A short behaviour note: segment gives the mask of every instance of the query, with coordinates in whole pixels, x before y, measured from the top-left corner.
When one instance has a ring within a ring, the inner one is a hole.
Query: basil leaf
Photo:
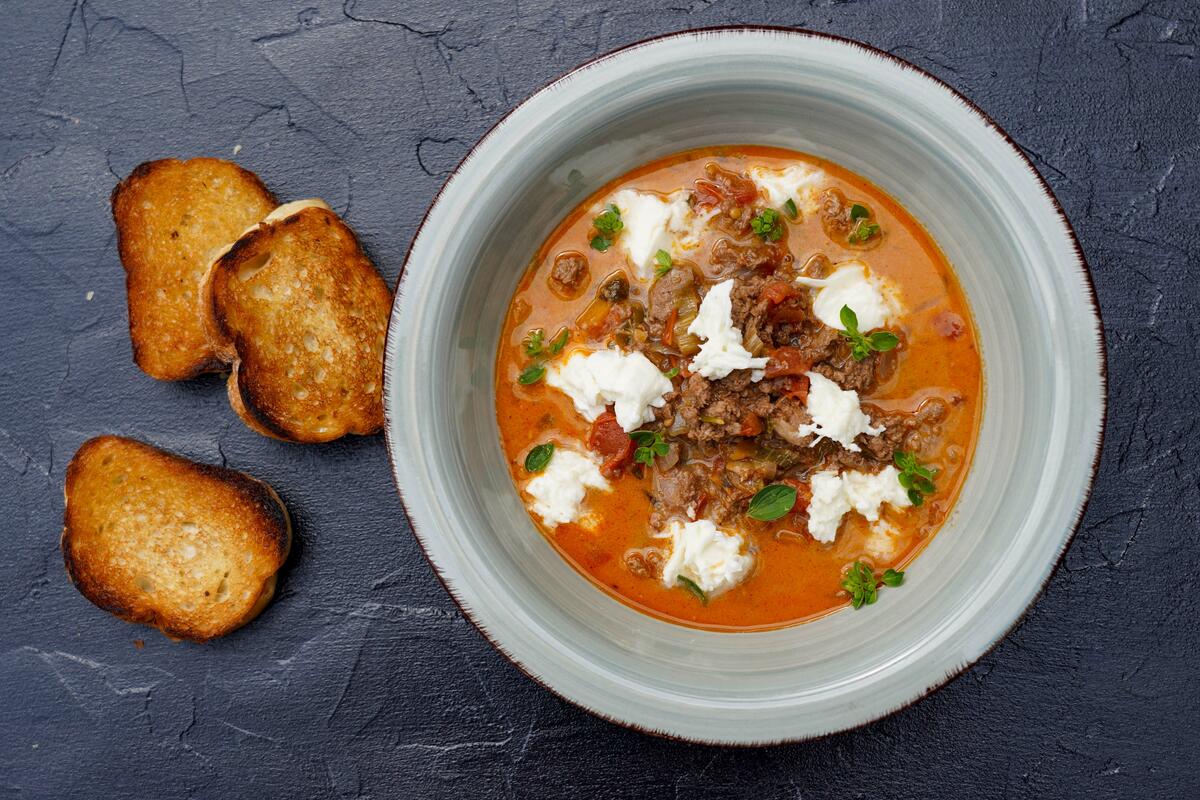
[[[565,328],[549,343],[548,350],[551,354],[558,354],[568,342],[569,338],[569,330]]]
[[[840,320],[847,333],[854,334],[858,334],[858,321],[856,313],[847,305],[844,305],[839,313]]]
[[[655,436],[654,432],[645,430],[636,430],[627,434],[640,446],[648,446],[654,443]]]
[[[667,379],[672,379],[677,376],[680,372],[680,367],[676,366],[669,370],[662,373]]]
[[[537,382],[542,379],[545,373],[545,365],[538,363],[530,365],[523,370],[518,378],[518,382],[522,385],[529,385]]]
[[[591,239],[590,246],[594,249],[601,252],[606,252],[612,244],[612,240],[611,239],[601,235],[597,235]]]
[[[535,473],[540,472],[548,465],[554,452],[555,446],[552,442],[548,442],[536,446],[530,450],[526,457],[524,464],[525,470],[530,473]]]
[[[868,218],[870,215],[869,209],[861,204],[855,203],[851,206],[850,213],[850,219],[855,221]]]
[[[798,209],[795,202],[792,198],[789,198],[784,205],[784,209],[788,216],[793,220],[798,217]]]
[[[751,518],[762,521],[771,521],[781,518],[793,508],[797,499],[797,493],[794,487],[783,484],[771,484],[758,491],[751,499],[747,513]]]
[[[593,224],[598,233],[606,236],[613,237],[617,235],[624,228],[619,209],[611,203],[606,210],[594,218]]]
[[[765,209],[751,220],[751,230],[765,240],[776,241],[782,238],[784,232],[783,225],[779,218],[779,212],[774,209]]]
[[[697,583],[680,574],[677,578],[677,582],[682,585],[688,591],[700,600],[703,605],[707,605],[708,599],[706,594]]]
[[[888,331],[876,331],[869,336],[869,343],[871,348],[878,352],[885,352],[894,349],[899,343],[899,338],[894,334]]]
[[[904,572],[889,568],[884,573],[881,579],[886,586],[895,587],[902,585],[904,578]]]
[[[531,357],[539,355],[542,351],[544,335],[544,331],[540,328],[536,328],[529,331],[523,340],[522,344],[525,354]]]
[[[914,507],[919,507],[923,505],[923,497],[918,489],[912,488],[907,491],[907,494]]]

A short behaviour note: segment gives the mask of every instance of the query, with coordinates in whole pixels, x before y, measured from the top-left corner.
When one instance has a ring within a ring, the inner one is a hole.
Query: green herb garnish
[[[565,328],[559,332],[549,344],[547,349],[550,354],[558,354],[568,342],[569,338],[569,330]]]
[[[870,217],[870,210],[865,206],[854,202],[851,207],[850,212],[850,219],[856,221],[862,219],[866,219]]]
[[[880,224],[872,223],[860,222],[848,236],[848,242],[852,244],[859,244],[864,243],[881,232]]]
[[[841,335],[850,341],[852,348],[852,356],[857,361],[862,361],[872,352],[885,352],[894,349],[899,343],[899,338],[894,334],[885,330],[877,331],[869,335],[861,334],[858,329],[857,315],[848,305],[844,305],[840,312],[840,319],[845,330],[841,331]]]
[[[522,343],[522,347],[526,355],[530,357],[535,357],[541,354],[543,348],[544,332],[541,328],[536,328],[528,332],[524,338]]]
[[[669,370],[662,373],[667,379],[672,379],[679,375],[680,371],[680,366],[674,366]]]
[[[914,506],[922,506],[925,495],[932,495],[936,490],[933,480],[937,470],[921,465],[913,452],[896,450],[894,454],[894,462],[899,471],[898,480],[900,484],[907,492],[909,498]]]
[[[778,211],[771,209],[765,209],[751,220],[751,230],[764,240],[777,241],[783,236],[784,228]]]
[[[554,452],[555,446],[552,442],[548,442],[536,446],[530,450],[526,457],[524,464],[525,470],[530,473],[535,473],[540,472],[548,465]]]
[[[677,578],[677,582],[681,584],[684,588],[700,600],[703,605],[707,605],[708,599],[706,594],[697,583],[680,574]]]
[[[770,484],[757,492],[751,499],[747,513],[751,518],[762,521],[771,521],[781,518],[793,508],[797,499],[797,493],[794,487],[783,484]]]
[[[520,374],[517,381],[522,385],[529,385],[538,382],[544,376],[546,369],[544,365],[540,363],[535,363],[526,367]]]
[[[841,583],[841,587],[849,593],[851,597],[852,606],[856,609],[860,608],[864,605],[870,605],[876,602],[878,593],[878,587],[880,582],[889,587],[899,587],[903,582],[905,572],[892,569],[887,569],[882,575],[877,577],[873,570],[865,563],[861,561],[855,561],[848,570]]]
[[[853,607],[857,609],[875,603],[877,599],[877,582],[872,569],[862,561],[855,561],[847,572],[841,583],[841,587],[850,594]]]
[[[614,239],[624,228],[619,209],[611,203],[606,210],[594,218],[593,225],[597,232],[597,236],[593,237],[590,244],[593,249],[604,252],[612,245]]]
[[[657,264],[655,271],[655,277],[661,277],[671,270],[673,266],[673,262],[670,253],[660,248],[655,255],[655,260]]]
[[[790,198],[786,202],[783,207],[788,217],[794,220],[798,218],[798,209],[794,200]]]
[[[667,455],[669,447],[663,439],[661,432],[655,431],[638,430],[629,434],[638,446],[634,453],[634,461],[648,466],[652,465],[655,457]]]

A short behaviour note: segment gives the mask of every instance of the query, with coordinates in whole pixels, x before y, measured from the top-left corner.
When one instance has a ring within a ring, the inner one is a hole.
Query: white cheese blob
[[[696,356],[691,361],[690,370],[710,380],[723,378],[736,369],[752,369],[752,381],[760,381],[768,361],[767,357],[756,358],[744,348],[742,331],[733,326],[731,296],[734,281],[730,279],[712,287],[704,297],[696,317],[688,327],[688,332],[705,340]]]
[[[770,205],[776,208],[783,208],[790,198],[796,203],[798,210],[811,214],[819,210],[818,194],[822,185],[827,182],[827,175],[822,171],[805,164],[796,164],[781,170],[775,170],[760,166],[750,168],[749,173]]]
[[[654,420],[653,408],[665,405],[664,396],[673,390],[672,383],[641,352],[627,353],[616,350],[585,351],[576,349],[565,361],[549,366],[546,375],[547,384],[567,394],[572,400],[577,412],[589,421],[594,421],[611,403],[620,426],[627,432],[635,430],[643,424]]]
[[[859,434],[866,433],[873,435],[882,433],[884,429],[872,425],[869,417],[862,411],[857,393],[852,390],[843,390],[833,381],[818,373],[810,371],[806,374],[810,381],[807,402],[807,411],[812,419],[811,423],[797,426],[797,436],[816,434],[816,438],[809,446],[814,446],[824,438],[832,439],[851,452],[859,452],[861,448],[854,441]]]
[[[527,483],[525,489],[532,499],[530,510],[539,516],[548,527],[578,520],[588,487],[608,491],[611,487],[599,470],[599,462],[592,456],[560,447],[555,449],[550,461],[543,471]]]
[[[805,286],[818,288],[813,304],[814,314],[826,325],[835,329],[844,330],[840,317],[842,306],[849,306],[857,316],[859,331],[864,333],[884,326],[902,312],[895,288],[885,280],[871,274],[865,264],[859,261],[849,261],[842,264],[826,279],[799,277],[795,280]]]
[[[699,218],[694,216],[688,203],[688,193],[681,190],[667,196],[630,189],[623,189],[612,196],[610,202],[620,210],[623,226],[616,243],[624,249],[637,277],[649,281],[654,275],[656,253],[660,250],[678,254],[697,245],[698,241],[694,227],[707,221],[707,217]]]
[[[666,531],[655,535],[661,538],[671,538],[671,552],[663,567],[662,583],[669,588],[678,588],[678,577],[682,576],[693,582],[710,596],[718,594],[741,582],[749,573],[753,565],[753,556],[743,552],[744,540],[739,534],[720,531],[710,519],[685,522],[674,520]]]
[[[812,495],[808,509],[808,531],[819,542],[832,542],[836,536],[844,515],[851,510],[856,511],[868,521],[878,523],[881,504],[886,503],[897,509],[910,508],[911,502],[898,480],[899,474],[896,468],[889,465],[876,474],[856,471],[845,471],[839,474],[831,470],[826,470],[813,475],[809,484]]]

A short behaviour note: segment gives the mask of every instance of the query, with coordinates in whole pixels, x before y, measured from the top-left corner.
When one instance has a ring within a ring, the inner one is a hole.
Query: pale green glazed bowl
[[[561,696],[603,717],[651,732],[711,743],[761,744],[814,737],[864,724],[915,701],[963,670],[1005,635],[1040,593],[1074,533],[1090,490],[1102,436],[1105,400],[1103,339],[1090,277],[1072,232],[1051,192],[1015,145],[979,109],[926,73],[867,46],[807,31],[716,29],[677,34],[625,48],[574,71],[531,97],[485,136],[443,188],[419,231],[404,269],[390,325],[385,359],[386,432],[397,484],[417,538],[454,599],[493,644],[530,676]],[[839,163],[879,184],[922,221],[954,265],[972,306],[985,360],[985,410],[975,462],[951,519],[910,567],[905,585],[876,605],[769,632],[725,633],[695,630],[652,619],[605,595],[561,558],[533,525],[509,479],[494,414],[494,356],[507,304],[531,256],[565,213],[600,185],[647,161],[684,149],[733,142],[792,147]]]

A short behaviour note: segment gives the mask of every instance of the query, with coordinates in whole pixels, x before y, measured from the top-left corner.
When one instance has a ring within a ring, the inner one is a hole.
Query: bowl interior
[[[912,701],[976,658],[1008,629],[1038,593],[1069,539],[1090,484],[1103,410],[1102,362],[1095,311],[1073,239],[1041,181],[1003,136],[944,86],[873,51],[831,38],[774,31],[717,31],[686,34],[627,49],[576,71],[527,101],[481,143],[447,185],[417,237],[404,275],[388,340],[386,401],[396,477],[416,532],[451,591],[492,640],[549,687],[596,712],[646,728],[707,741],[760,742],[817,735],[861,723]],[[948,256],[972,305],[985,361],[985,411],[974,465],[951,519],[908,570],[906,587],[871,607],[772,632],[707,633],[652,619],[604,595],[562,559],[531,523],[508,477],[494,413],[494,360],[499,331],[512,293],[535,250],[567,211],[601,185],[640,164],[689,147],[752,142],[794,148],[840,163],[884,188],[920,219]]]

